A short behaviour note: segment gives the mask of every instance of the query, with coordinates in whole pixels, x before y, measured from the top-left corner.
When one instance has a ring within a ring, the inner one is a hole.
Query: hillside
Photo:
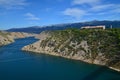
[[[95,64],[104,65],[110,67],[114,69],[120,70],[120,29],[116,29],[100,30],[86,30],[72,29],[68,29],[66,30],[60,30],[48,33],[49,35],[45,38],[34,43],[24,47],[22,50],[35,52],[40,53],[44,53],[57,56],[61,56],[67,58],[78,60],[79,60],[90,63]],[[40,35],[44,34],[45,36],[44,32]],[[45,33],[47,34],[46,31]]]
[[[63,24],[59,24],[47,26],[36,26],[24,28],[17,28],[9,29],[6,31],[13,32],[21,32],[34,33],[39,33],[46,30],[53,30],[51,31],[58,30],[62,30],[70,28],[76,28],[80,29],[80,27],[85,26],[92,26],[101,25],[105,25],[108,29],[112,24],[113,28],[117,28],[120,27],[120,21],[91,21],[89,22],[85,22],[73,23]]]
[[[23,38],[31,36],[33,36],[33,34],[31,34],[20,32],[10,32],[0,31],[0,46],[3,46],[11,43],[14,42],[14,39]]]
[[[10,35],[10,33],[0,31],[0,46],[6,45],[10,43],[14,42],[13,36],[12,38]]]

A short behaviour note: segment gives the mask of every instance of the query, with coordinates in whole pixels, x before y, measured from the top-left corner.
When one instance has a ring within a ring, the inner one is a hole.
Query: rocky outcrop
[[[35,38],[42,40],[41,41],[46,39],[47,36],[48,38],[51,34],[51,31],[44,31],[39,34],[35,34]]]
[[[53,55],[57,56],[61,56],[67,58],[78,60],[79,60],[90,63],[95,64],[107,66],[115,70],[120,70],[120,58],[119,49],[120,51],[119,39],[116,33],[118,33],[111,30],[77,30],[71,29],[69,30],[57,31],[49,33],[49,36],[46,32],[47,35],[43,38],[41,37],[42,39],[34,43],[29,45],[22,48],[22,50],[34,52],[40,53]],[[44,33],[40,34],[41,35]],[[45,36],[45,33],[44,34]]]
[[[11,43],[14,42],[14,39],[23,38],[33,36],[35,36],[35,34],[31,34],[20,32],[10,32],[0,31],[0,46],[6,45]]]
[[[0,31],[0,46],[6,45],[12,42],[14,42],[14,38],[12,37],[11,36],[8,32]]]
[[[30,33],[32,34],[29,33],[19,32],[18,32],[11,32],[10,35],[12,37],[15,39],[28,37],[35,36],[37,35],[35,34]]]

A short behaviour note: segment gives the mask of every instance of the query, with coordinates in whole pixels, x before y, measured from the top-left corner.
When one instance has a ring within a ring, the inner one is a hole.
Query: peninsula
[[[103,65],[118,71],[120,70],[120,29],[105,29],[107,30],[99,29],[81,29],[83,30],[75,29],[68,29],[66,30],[60,30],[51,32],[49,31],[43,32],[39,35],[40,39],[40,40],[32,44],[26,46],[22,48],[22,50],[27,51],[35,52],[44,54],[48,54],[52,55],[59,56],[72,59],[79,60],[93,64]]]

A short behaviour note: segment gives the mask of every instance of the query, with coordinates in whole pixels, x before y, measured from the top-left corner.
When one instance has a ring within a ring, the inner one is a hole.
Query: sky
[[[80,22],[96,20],[120,20],[120,0],[0,0],[0,30],[3,30],[13,28],[18,28],[34,26],[40,26],[56,24],[67,23]]]

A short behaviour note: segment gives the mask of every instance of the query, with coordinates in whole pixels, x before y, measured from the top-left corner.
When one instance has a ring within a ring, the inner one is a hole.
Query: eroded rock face
[[[26,33],[18,32],[10,32],[0,31],[0,46],[6,45],[11,43],[14,42],[14,39],[23,38],[32,36],[36,36],[33,34]]]
[[[14,42],[13,36],[12,38],[11,36],[8,32],[0,31],[0,46],[6,45],[12,42]]]
[[[79,31],[67,30],[69,31],[65,30],[67,31],[60,31],[51,33],[48,35],[47,33],[43,33],[39,35],[41,36],[45,36],[40,38],[42,39],[34,43],[29,45],[22,48],[22,50],[34,52],[40,53],[44,53],[57,56],[60,56],[72,59],[81,60],[85,62],[91,63],[94,64],[104,65],[110,67],[112,67],[114,69],[120,69],[120,57],[119,50],[120,50],[117,44],[118,44],[117,41],[116,37],[112,35],[110,31],[100,30],[90,31],[86,32],[83,30],[84,31]],[[117,59],[116,57],[117,55]]]
[[[14,40],[13,39],[9,39],[0,35],[0,46],[2,46],[8,44],[12,42],[14,42]]]
[[[15,39],[20,38],[30,37],[31,36],[35,36],[35,34],[26,33],[22,32],[11,32],[10,35],[12,37]]]

